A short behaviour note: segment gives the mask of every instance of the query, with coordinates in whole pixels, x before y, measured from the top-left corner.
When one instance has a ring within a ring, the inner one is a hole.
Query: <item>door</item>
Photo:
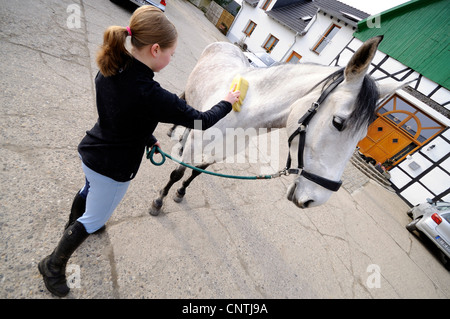
[[[369,126],[367,136],[358,143],[361,153],[377,162],[384,164],[388,168],[401,160],[406,156],[435,136],[445,128],[445,126],[436,121],[407,101],[394,94],[394,96],[377,109],[378,118]]]

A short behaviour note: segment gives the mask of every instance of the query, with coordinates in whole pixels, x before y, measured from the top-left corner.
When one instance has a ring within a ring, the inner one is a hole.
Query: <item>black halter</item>
[[[324,101],[331,92],[344,80],[344,76],[342,75],[331,83],[321,94],[318,100],[312,104],[311,108],[300,118],[298,122],[299,126],[297,130],[291,134],[288,140],[289,148],[290,149],[291,143],[294,138],[299,134],[298,161],[298,168],[294,169],[290,169],[291,161],[290,151],[287,160],[285,171],[290,174],[298,174],[315,183],[331,191],[338,191],[343,181],[333,181],[322,177],[304,170],[303,155],[305,146],[306,130],[310,121],[316,113],[317,109]]]

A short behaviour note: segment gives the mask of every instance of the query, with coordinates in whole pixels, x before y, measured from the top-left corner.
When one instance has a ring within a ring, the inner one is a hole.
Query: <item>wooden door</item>
[[[388,159],[399,153],[414,140],[410,137],[398,130],[393,126],[384,118],[380,117],[370,125],[366,137],[358,143],[361,152],[367,157],[373,158],[376,162],[383,163]]]

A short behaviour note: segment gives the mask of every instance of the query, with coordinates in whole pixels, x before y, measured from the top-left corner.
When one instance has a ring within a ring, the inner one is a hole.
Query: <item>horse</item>
[[[381,98],[395,92],[401,85],[378,85],[367,72],[383,36],[368,39],[354,54],[344,68],[314,64],[280,64],[266,68],[255,68],[250,66],[248,60],[239,48],[231,43],[221,42],[212,43],[206,47],[188,78],[183,96],[188,104],[196,107],[200,110],[207,110],[225,95],[235,75],[240,75],[249,82],[247,93],[239,112],[232,111],[211,128],[205,131],[198,130],[186,131],[183,138],[182,161],[193,164],[202,170],[214,163],[222,161],[231,154],[222,152],[205,152],[205,146],[201,136],[214,128],[214,134],[223,135],[215,138],[215,147],[207,146],[216,150],[225,148],[227,130],[231,128],[254,129],[262,128],[273,129],[285,128],[288,135],[289,156],[284,170],[278,175],[296,175],[287,192],[287,199],[300,208],[314,207],[324,204],[335,190],[339,189],[341,176],[359,141],[366,135],[368,126],[374,120],[377,101]],[[186,167],[181,165],[171,172],[169,181],[152,203],[150,214],[155,216],[160,213],[164,200],[172,186],[183,177]],[[202,172],[193,169],[192,175],[182,183],[182,187],[177,190],[174,200],[180,202],[185,195],[187,186]],[[196,148],[202,150],[196,160],[192,157]],[[232,155],[241,150],[234,148]]]

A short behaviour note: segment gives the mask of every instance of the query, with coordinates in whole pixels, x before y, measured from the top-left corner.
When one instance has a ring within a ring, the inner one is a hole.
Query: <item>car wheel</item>
[[[443,252],[440,252],[440,258],[442,263],[447,270],[450,270],[450,258],[446,256]]]
[[[410,232],[412,232],[416,230],[417,230],[416,223],[417,225],[417,223],[421,218],[422,217],[418,218],[412,221],[412,222],[407,225],[406,224],[406,229]]]
[[[450,271],[450,259],[447,257],[445,257],[445,263],[444,265],[446,269]]]

